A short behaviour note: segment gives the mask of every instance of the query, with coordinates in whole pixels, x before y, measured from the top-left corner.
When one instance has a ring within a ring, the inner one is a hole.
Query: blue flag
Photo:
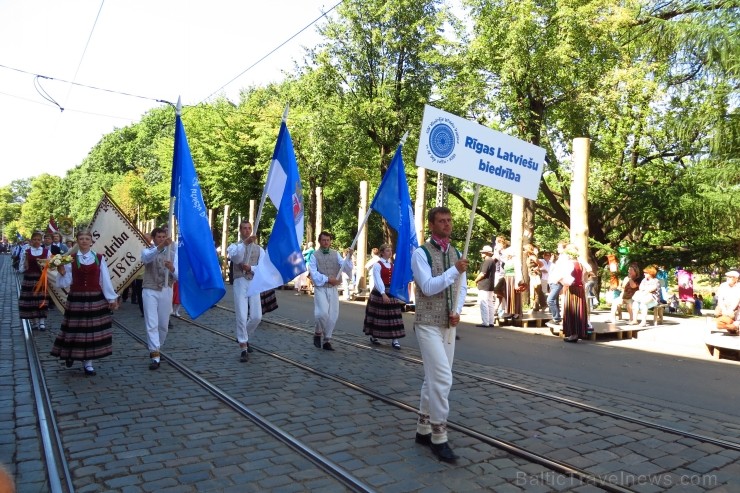
[[[181,118],[178,113],[176,121],[171,189],[171,197],[175,197],[175,215],[179,229],[177,258],[178,264],[178,280],[181,303],[191,317],[195,319],[211,307],[225,295],[225,289],[219,261],[208,221],[207,213]]]
[[[389,226],[397,231],[397,243],[395,259],[389,292],[394,297],[409,303],[408,288],[408,283],[412,281],[411,257],[413,252],[418,246],[414,223],[413,209],[411,203],[401,150],[403,145],[399,145],[388,169],[383,178],[370,207],[383,216]]]
[[[305,262],[300,245],[304,235],[304,215],[302,189],[297,163],[290,134],[284,121],[282,121],[265,187],[265,192],[278,211],[265,251],[266,255],[260,261],[247,292],[247,297],[285,284],[306,270]]]

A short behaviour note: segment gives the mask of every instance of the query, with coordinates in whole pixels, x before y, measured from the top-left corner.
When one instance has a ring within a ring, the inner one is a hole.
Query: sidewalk
[[[715,360],[708,350],[704,341],[714,326],[713,317],[709,316],[695,317],[676,317],[666,313],[663,324],[640,331],[637,338],[617,340],[607,337],[597,339],[597,343],[638,350],[691,358],[710,360]],[[461,321],[473,324],[480,324],[480,311],[477,304],[470,306],[466,305],[461,316]],[[546,326],[542,328],[506,326],[502,329],[554,337]],[[610,312],[606,310],[596,310],[591,312],[591,320],[598,322],[603,322],[610,318]],[[731,360],[722,359],[732,363],[738,363]]]

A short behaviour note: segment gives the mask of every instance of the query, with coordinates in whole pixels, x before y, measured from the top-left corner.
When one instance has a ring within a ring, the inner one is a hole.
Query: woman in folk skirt
[[[405,329],[402,317],[402,301],[393,298],[388,295],[393,269],[390,259],[392,255],[392,249],[390,245],[385,244],[380,247],[380,260],[373,265],[372,272],[374,284],[366,307],[363,332],[370,337],[372,344],[380,344],[379,339],[392,339],[392,348],[400,350],[401,346],[398,339],[405,337]]]
[[[576,245],[568,244],[563,252],[568,258],[568,262],[564,262],[562,268],[565,274],[561,282],[564,286],[563,325],[564,341],[574,343],[581,339],[585,339],[587,335],[588,321],[588,315],[586,306],[585,279],[590,267],[579,259],[579,253]]]
[[[19,272],[23,274],[23,278],[19,300],[19,310],[20,318],[29,320],[33,329],[45,330],[45,320],[48,314],[48,299],[46,290],[34,293],[34,289],[41,276],[42,268],[38,261],[50,258],[51,254],[49,249],[42,247],[42,235],[39,231],[32,234],[30,247],[21,252],[19,263]]]
[[[82,360],[85,374],[91,376],[96,374],[92,361],[112,354],[112,313],[118,306],[116,293],[113,288],[106,262],[103,256],[91,251],[92,237],[88,231],[81,231],[76,234],[79,249],[71,264],[58,266],[57,288],[69,289],[61,331],[55,341],[51,354],[64,360],[68,368],[72,366],[74,360]]]

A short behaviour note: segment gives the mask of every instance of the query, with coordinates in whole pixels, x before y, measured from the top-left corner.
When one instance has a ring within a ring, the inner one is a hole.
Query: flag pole
[[[476,184],[471,210],[470,218],[463,251],[462,258],[467,258],[470,240],[472,233],[477,206],[478,199],[481,185],[480,184]],[[457,307],[456,306],[458,297],[459,297],[461,287],[461,283],[458,283],[453,300],[453,306]]]
[[[358,231],[351,244],[350,249],[354,251],[354,246],[355,247],[360,235],[366,224],[372,212],[372,208],[370,208],[367,213],[363,220],[360,224]],[[403,146],[410,132],[407,130],[399,142],[399,146]],[[337,276],[337,280],[341,274],[341,272]]]
[[[176,197],[171,195],[170,200],[168,214],[168,234],[172,240],[174,232],[173,223],[174,210]],[[181,98],[182,97],[178,96],[177,104],[175,109],[176,117],[181,117],[182,111]],[[169,281],[169,269],[165,269],[165,281],[164,285],[168,287]],[[171,256],[172,248],[170,247],[167,252],[166,258],[171,261]]]
[[[253,234],[256,236],[258,233],[258,229],[262,214],[264,205],[266,201],[267,195],[267,186],[265,186],[263,191],[258,209],[258,211],[253,228]],[[287,119],[289,111],[289,103],[286,105],[282,116],[281,123],[287,123]],[[272,161],[271,159],[267,177],[266,184],[270,182],[270,178],[273,170],[272,165]]]

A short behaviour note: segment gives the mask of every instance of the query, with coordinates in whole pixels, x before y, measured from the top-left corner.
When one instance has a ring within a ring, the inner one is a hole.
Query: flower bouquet
[[[43,292],[43,300],[40,304],[40,308],[46,307],[48,294],[48,287],[49,269],[55,269],[62,265],[65,265],[73,262],[73,256],[57,254],[48,259],[43,259],[39,260],[39,263],[42,267],[41,275],[37,283],[34,288],[34,293]]]
[[[69,264],[73,262],[73,256],[69,255],[56,254],[47,261],[51,268],[56,268],[60,266]]]

